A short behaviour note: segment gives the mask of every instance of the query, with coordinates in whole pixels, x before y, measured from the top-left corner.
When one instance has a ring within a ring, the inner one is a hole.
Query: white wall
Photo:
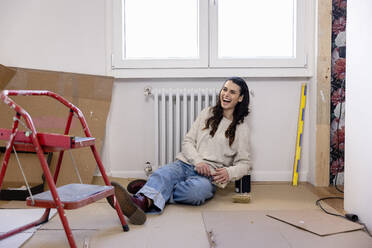
[[[246,80],[254,95],[252,99],[250,120],[252,151],[254,168],[253,173],[253,180],[266,181],[291,181],[293,162],[297,130],[297,123],[301,84],[306,79],[266,79],[250,78]],[[145,100],[144,91],[145,86],[158,87],[220,87],[224,81],[223,77],[213,79],[157,79],[151,80],[137,79],[117,80],[114,88],[110,120],[108,124],[107,137],[104,149],[104,162],[110,165],[112,175],[126,177],[144,176],[143,168],[146,161],[154,162],[154,136],[152,99]],[[309,129],[305,125],[303,161],[300,168],[300,179],[306,182],[308,174]],[[309,119],[308,110],[304,119]]]
[[[109,52],[111,48],[111,31],[110,1],[100,0],[60,1],[32,0],[28,1],[14,0],[1,0],[0,5],[0,32],[3,36],[0,40],[0,63],[5,65],[31,68],[95,74],[110,74]],[[314,81],[310,78],[247,78],[248,84],[255,94],[252,100],[252,113],[249,118],[252,134],[251,138],[254,167],[253,180],[291,181],[297,130],[297,120],[300,97],[300,86],[302,82],[309,82],[309,94],[305,118],[305,128],[302,149],[302,162],[300,168],[300,180],[306,181],[310,178],[313,183],[314,164],[314,146],[313,142],[315,131],[314,118],[316,114]],[[103,152],[103,161],[113,176],[143,176],[144,162],[153,160],[154,135],[152,113],[153,109],[151,99],[146,101],[143,92],[144,86],[159,87],[182,87],[221,86],[225,78],[190,78],[186,79],[176,78],[160,79],[117,79],[114,85],[112,103],[106,133],[106,137]],[[313,30],[309,30],[308,46],[313,48]],[[313,62],[314,56],[310,53],[309,57]]]
[[[371,188],[372,166],[371,147],[368,142],[372,139],[372,130],[371,126],[372,120],[371,102],[372,88],[371,70],[372,62],[371,64],[372,53],[370,48],[372,43],[372,32],[369,31],[372,24],[372,16],[370,15],[372,8],[372,1],[348,1],[347,10],[347,53],[346,57],[347,61],[346,76],[346,114],[345,124],[346,128],[345,135],[345,209],[347,212],[357,214],[360,218],[362,222],[365,222],[370,230],[372,229],[372,186]]]
[[[27,68],[74,72],[88,74],[92,74],[105,75],[106,70],[105,17],[105,1],[101,0],[65,0],[61,1],[55,0],[2,0],[0,3],[0,63],[9,66],[14,66]]]

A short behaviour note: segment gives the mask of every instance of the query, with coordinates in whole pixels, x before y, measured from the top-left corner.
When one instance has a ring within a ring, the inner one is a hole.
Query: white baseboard
[[[140,170],[136,171],[111,171],[111,175],[112,177],[125,178],[140,178],[145,179],[147,178],[144,171],[143,170]]]
[[[252,181],[292,181],[293,173],[292,171],[252,171]],[[304,172],[300,172],[299,175],[299,181],[305,182],[308,181],[308,172],[306,171]]]
[[[292,181],[292,171],[253,171],[252,174],[252,181]],[[137,170],[139,171],[111,171],[111,173],[110,173],[112,177],[127,178],[141,178],[146,179],[145,171],[141,170]],[[307,177],[309,172],[305,172],[299,173],[299,181],[303,182],[308,181]]]

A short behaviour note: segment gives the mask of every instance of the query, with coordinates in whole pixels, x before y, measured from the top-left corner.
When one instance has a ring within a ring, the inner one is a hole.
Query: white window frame
[[[296,37],[294,37],[294,47],[295,45],[294,57],[290,58],[291,57],[258,58],[218,58],[218,0],[211,0],[210,13],[210,67],[214,68],[225,67],[253,67],[257,68],[268,67],[277,67],[281,68],[290,67],[305,67],[307,63],[305,53],[304,33],[305,27],[304,22],[305,24],[305,11],[304,0],[294,0],[294,5],[297,9],[295,13],[294,19],[296,20]]]
[[[202,13],[208,13],[208,1],[203,0],[199,0],[199,32],[198,36],[199,40],[199,58],[193,59],[122,59],[123,55],[123,43],[124,36],[123,32],[124,28],[124,17],[122,14],[125,0],[114,0],[114,32],[113,47],[114,45],[113,62],[114,68],[183,68],[206,67],[208,66],[208,15]]]
[[[238,76],[257,77],[309,77],[313,75],[313,53],[315,48],[312,42],[315,32],[314,20],[316,16],[315,11],[315,0],[311,1],[305,0],[296,0],[297,11],[296,15],[297,25],[295,45],[296,47],[295,58],[261,58],[239,59],[225,59],[217,58],[218,54],[217,45],[218,38],[217,27],[217,14],[218,0],[199,0],[199,19],[200,23],[199,32],[199,59],[143,59],[137,60],[133,59],[127,60],[122,59],[123,22],[122,9],[124,0],[113,0],[113,35],[111,59],[111,71],[113,76],[118,77],[146,78],[155,77],[222,77],[234,75]]]

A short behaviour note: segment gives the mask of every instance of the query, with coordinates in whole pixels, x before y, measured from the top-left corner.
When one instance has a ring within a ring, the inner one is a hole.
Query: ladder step
[[[114,194],[114,186],[105,186],[85,184],[68,184],[57,188],[58,195],[62,203],[64,209],[74,209],[82,207],[88,204],[99,200],[107,197]],[[50,191],[47,191],[33,196],[34,200],[34,204],[33,204],[30,196],[26,200],[28,206],[40,207],[47,208],[56,208],[56,205]]]
[[[85,147],[90,146],[95,144],[95,138],[91,137],[72,137],[72,141],[71,146],[72,149],[77,148]]]
[[[78,148],[90,146],[95,144],[95,137],[78,137],[60,134],[50,133],[37,133],[37,138],[45,153],[46,152],[56,152],[69,149],[73,149]],[[15,137],[14,145],[17,151],[18,150],[34,152],[35,151],[31,136],[27,132],[23,131],[17,131]],[[0,128],[0,140],[9,141],[11,134],[11,130],[2,128]]]

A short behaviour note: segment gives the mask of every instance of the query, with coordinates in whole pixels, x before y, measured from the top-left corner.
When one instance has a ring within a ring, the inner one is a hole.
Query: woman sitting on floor
[[[134,195],[130,195],[120,184],[113,182],[116,197],[123,212],[133,224],[143,224],[146,220],[145,212],[154,211],[162,212],[166,203],[180,203],[194,205],[200,205],[214,196],[216,186],[224,188],[228,182],[237,180],[248,174],[251,167],[250,160],[249,139],[248,135],[249,131],[246,117],[249,112],[249,91],[245,81],[238,77],[231,77],[225,82],[220,92],[217,104],[213,107],[209,107],[201,111],[191,128],[185,137],[182,146],[182,150],[176,157],[176,161],[161,167],[154,172],[140,190]],[[113,202],[109,201],[112,206]]]

